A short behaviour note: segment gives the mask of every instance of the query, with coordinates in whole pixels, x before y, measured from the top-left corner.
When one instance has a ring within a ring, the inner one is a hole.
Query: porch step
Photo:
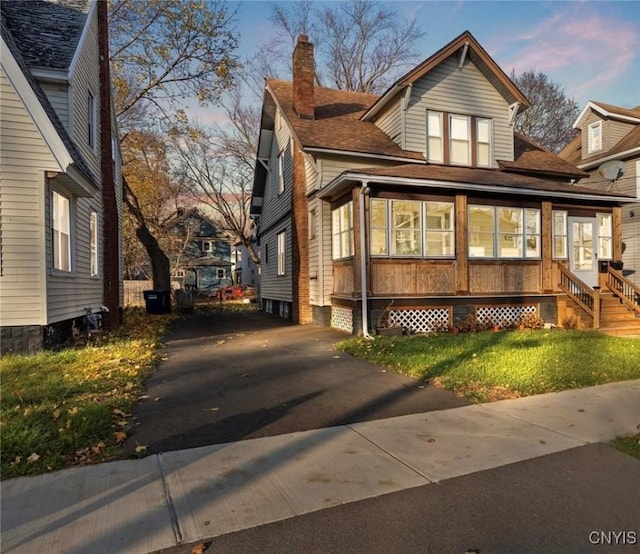
[[[640,320],[633,311],[629,310],[613,294],[601,294],[600,332],[610,335],[640,337]],[[584,329],[589,329],[593,326],[591,317],[584,313],[578,305],[566,296],[565,300],[568,310],[579,323],[578,327]]]

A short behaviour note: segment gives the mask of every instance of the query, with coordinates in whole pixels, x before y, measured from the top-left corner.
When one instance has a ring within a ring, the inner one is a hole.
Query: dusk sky
[[[469,30],[508,75],[513,68],[518,73],[531,68],[545,73],[564,88],[566,95],[575,99],[581,109],[588,100],[596,100],[625,107],[640,106],[640,2],[634,1],[439,1],[407,2],[383,2],[393,7],[405,18],[415,18],[426,34],[419,46],[426,58],[464,31]],[[240,37],[240,54],[252,53],[275,32],[269,20],[272,2],[244,0],[230,5],[238,7],[237,27]]]

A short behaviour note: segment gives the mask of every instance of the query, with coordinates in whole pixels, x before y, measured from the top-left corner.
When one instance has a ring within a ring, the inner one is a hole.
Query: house
[[[172,280],[178,283],[183,287],[203,291],[232,283],[231,241],[227,233],[221,229],[209,218],[195,207],[179,214],[171,225],[175,244],[169,252],[173,276]]]
[[[259,270],[258,266],[252,259],[248,249],[241,241],[237,241],[232,247],[232,263],[233,281],[235,284],[249,286],[256,288],[258,284]]]
[[[293,82],[267,79],[265,88],[250,215],[257,221],[261,264],[260,296],[263,310],[303,323],[327,324],[350,333],[368,335],[380,315],[388,312],[389,322],[419,332],[442,328],[471,314],[481,320],[512,324],[530,313],[554,324],[573,314],[593,327],[600,327],[600,290],[612,269],[603,261],[621,259],[621,209],[630,198],[618,191],[601,191],[571,183],[589,174],[513,132],[514,117],[529,106],[527,99],[469,32],[464,32],[395,82],[380,96],[315,87],[313,47],[302,34],[293,52]]]
[[[579,134],[558,155],[590,175],[579,180],[580,185],[594,188],[601,191],[617,191],[637,198],[637,202],[623,205],[621,225],[623,274],[636,285],[640,287],[640,105],[632,109],[627,109],[599,102],[590,101],[584,108],[574,123],[574,128],[579,130]]]
[[[101,316],[106,328],[118,325],[122,303],[120,260],[120,223],[122,199],[121,161],[117,131],[111,105],[106,16],[106,3],[87,0],[6,1],[1,3],[0,88],[2,100],[0,104],[0,151],[2,179],[0,183],[0,218],[1,240],[0,267],[0,318],[2,351],[31,351],[65,342],[74,322],[82,326],[86,309],[96,312],[108,308]]]

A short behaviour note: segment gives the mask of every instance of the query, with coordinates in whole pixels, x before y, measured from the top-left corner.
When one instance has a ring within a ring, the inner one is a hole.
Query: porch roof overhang
[[[329,199],[336,198],[357,183],[419,187],[427,189],[447,189],[453,191],[506,195],[511,196],[541,197],[580,201],[588,201],[615,204],[620,204],[638,201],[633,197],[613,192],[606,193],[585,187],[567,184],[545,179],[488,169],[466,168],[445,166],[425,165],[418,166],[412,164],[387,168],[374,168],[345,171],[330,182],[319,193],[320,198]]]

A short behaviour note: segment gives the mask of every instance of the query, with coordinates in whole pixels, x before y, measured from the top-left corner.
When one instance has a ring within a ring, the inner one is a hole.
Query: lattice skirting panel
[[[340,330],[345,331],[349,333],[353,333],[353,311],[351,308],[337,307],[335,306],[331,308],[331,327]]]
[[[440,331],[446,331],[450,323],[450,308],[446,307],[438,308],[420,308],[393,310],[389,311],[389,324],[392,326],[401,326],[409,329],[416,333]]]
[[[537,315],[537,306],[533,305],[519,305],[515,306],[506,305],[502,306],[498,306],[476,307],[476,317],[479,322],[486,323],[492,322],[499,325],[506,326],[515,325],[519,323],[525,315]]]

